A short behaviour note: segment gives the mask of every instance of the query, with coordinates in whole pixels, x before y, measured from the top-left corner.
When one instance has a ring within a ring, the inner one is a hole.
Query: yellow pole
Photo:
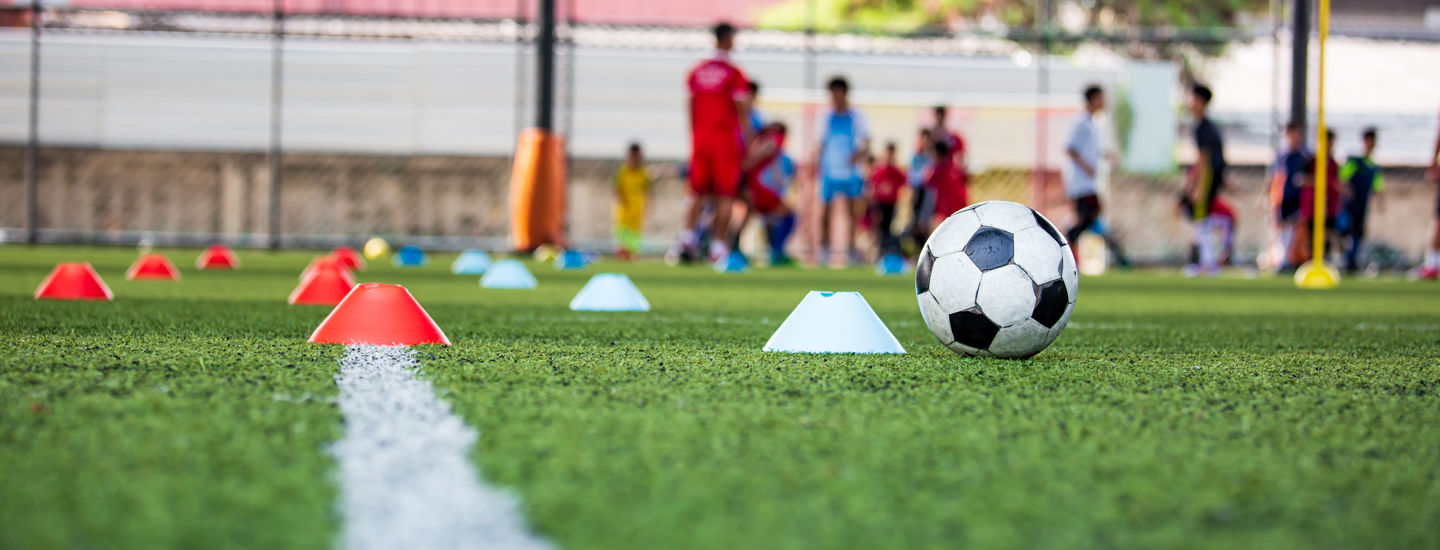
[[[1325,113],[1325,57],[1328,32],[1329,0],[1319,0],[1319,43],[1317,141],[1318,151],[1315,171],[1316,175],[1313,216],[1313,251],[1311,261],[1318,265],[1324,262],[1324,249],[1327,193],[1328,149],[1328,140]]]
[[[1328,141],[1325,114],[1325,57],[1329,26],[1330,0],[1319,0],[1319,51],[1317,144],[1318,148],[1315,172],[1313,210],[1313,247],[1311,260],[1300,266],[1295,275],[1295,283],[1302,289],[1331,289],[1337,287],[1340,273],[1332,266],[1327,265],[1324,260],[1326,219],[1327,181],[1333,174],[1328,174]],[[1294,40],[1308,40],[1308,37],[1296,36]],[[1310,0],[1297,0],[1305,3]]]

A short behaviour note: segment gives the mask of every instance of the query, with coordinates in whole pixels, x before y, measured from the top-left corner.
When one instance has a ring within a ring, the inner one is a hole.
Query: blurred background
[[[376,236],[433,248],[507,248],[509,169],[518,132],[534,122],[536,3],[532,0],[44,0],[0,0],[0,227],[8,241],[328,246]],[[658,181],[645,229],[647,248],[662,249],[678,228],[688,132],[683,81],[687,69],[713,47],[708,27],[723,19],[741,26],[735,59],[762,86],[760,110],[798,130],[788,146],[798,160],[813,146],[814,119],[830,76],[848,76],[854,101],[870,118],[876,147],[894,140],[906,158],[936,104],[950,107],[950,123],[968,142],[972,200],[1002,198],[1031,204],[1065,227],[1071,215],[1060,185],[1063,145],[1087,84],[1101,84],[1111,95],[1107,124],[1122,162],[1106,175],[1108,227],[1141,263],[1181,263],[1189,250],[1189,229],[1175,207],[1183,168],[1194,156],[1182,102],[1193,81],[1214,88],[1213,116],[1222,126],[1234,175],[1229,197],[1238,211],[1237,259],[1255,258],[1271,222],[1263,199],[1283,122],[1289,117],[1292,0],[730,0],[559,0],[555,128],[568,138],[569,186],[568,234],[579,246],[610,250],[612,177],[628,142],[642,142]],[[1432,0],[1334,0],[1327,64],[1327,118],[1338,135],[1337,156],[1357,153],[1361,128],[1378,127],[1389,198],[1370,223],[1373,239],[1417,259],[1428,235],[1434,190],[1423,181],[1440,113],[1440,5]],[[1311,35],[1309,78],[1313,110],[1318,46]]]

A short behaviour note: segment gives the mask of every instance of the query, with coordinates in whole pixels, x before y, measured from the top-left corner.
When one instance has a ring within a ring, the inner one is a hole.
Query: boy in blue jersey
[[[844,77],[834,77],[827,84],[831,102],[831,109],[820,117],[818,126],[817,147],[813,157],[817,167],[820,199],[822,208],[820,234],[822,238],[822,247],[829,242],[830,267],[843,267],[848,264],[853,248],[856,223],[864,207],[862,196],[864,177],[860,162],[869,155],[869,129],[865,117],[851,106],[848,100],[849,83]]]
[[[1358,270],[1359,253],[1363,242],[1369,203],[1372,195],[1378,200],[1384,186],[1383,176],[1379,166],[1372,160],[1377,141],[1377,131],[1373,128],[1368,128],[1362,133],[1363,151],[1362,155],[1350,157],[1340,169],[1339,177],[1342,182],[1346,183],[1347,195],[1342,213],[1342,231],[1349,237],[1345,257],[1345,269],[1352,272]]]

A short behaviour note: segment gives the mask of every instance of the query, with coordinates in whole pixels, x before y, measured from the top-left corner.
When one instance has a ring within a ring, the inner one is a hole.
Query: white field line
[[[508,492],[483,484],[468,457],[478,433],[451,412],[449,404],[437,398],[429,382],[418,377],[418,364],[409,348],[384,346],[350,346],[340,366],[338,403],[344,417],[345,435],[329,448],[339,465],[340,509],[344,527],[339,547],[346,550],[513,549],[549,549],[551,545],[528,530],[519,511],[517,499]]]

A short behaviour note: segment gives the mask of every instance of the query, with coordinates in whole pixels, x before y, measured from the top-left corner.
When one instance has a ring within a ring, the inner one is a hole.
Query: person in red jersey
[[[950,150],[947,140],[936,140],[933,145],[934,159],[926,184],[929,192],[935,195],[935,206],[930,226],[931,231],[951,215],[968,205],[968,194],[967,183],[962,171],[955,163],[955,157]]]
[[[932,139],[945,142],[954,162],[955,167],[961,172],[962,178],[966,176],[966,158],[967,150],[965,141],[959,132],[952,129],[948,126],[948,108],[944,105],[936,105],[933,109],[934,125],[931,129]]]
[[[893,141],[886,143],[882,157],[871,173],[867,189],[867,193],[870,203],[876,214],[877,222],[877,237],[882,254],[899,251],[899,241],[892,229],[900,191],[906,184],[906,174],[897,164],[896,154],[897,146]]]
[[[699,244],[696,229],[702,213],[708,209],[714,216],[708,225],[712,232],[709,248],[710,261],[722,260],[728,253],[730,219],[733,203],[739,192],[745,146],[753,134],[748,114],[748,83],[745,75],[732,63],[729,53],[733,46],[736,28],[727,23],[719,23],[714,28],[716,51],[712,56],[699,62],[687,75],[686,83],[689,95],[689,115],[692,138],[692,152],[689,165],[690,203],[676,249],[671,250],[673,260],[698,257]]]

